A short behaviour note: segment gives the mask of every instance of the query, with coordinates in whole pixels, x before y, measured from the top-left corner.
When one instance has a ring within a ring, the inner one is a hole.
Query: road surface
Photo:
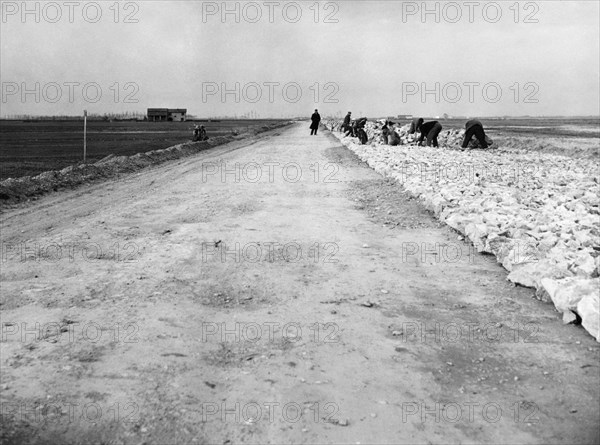
[[[598,443],[598,345],[581,327],[563,326],[553,308],[532,298],[533,290],[515,287],[505,280],[506,272],[489,257],[477,254],[453,231],[437,222],[398,185],[377,175],[326,132],[310,137],[307,123],[298,123],[257,138],[237,142],[107,182],[50,195],[2,214],[2,437],[4,443],[221,443]]]

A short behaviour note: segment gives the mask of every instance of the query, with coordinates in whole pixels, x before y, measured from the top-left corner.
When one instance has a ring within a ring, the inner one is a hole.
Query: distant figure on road
[[[437,138],[442,129],[442,125],[437,121],[432,121],[420,125],[420,131],[421,135],[418,141],[418,145],[421,146],[423,141],[426,136],[427,138],[427,146],[438,147],[438,140]]]
[[[475,136],[479,142],[481,148],[486,149],[488,148],[488,143],[486,140],[486,136],[484,131],[483,126],[479,120],[472,119],[468,121],[465,126],[466,131],[464,137],[462,148],[467,148],[467,147],[473,136]]]
[[[342,132],[346,131],[349,129],[351,120],[351,113],[350,110],[346,116],[345,116],[341,129]]]
[[[416,118],[412,120],[410,129],[409,130],[408,134],[413,134],[419,131],[421,126],[422,125],[424,121],[423,118]]]
[[[317,109],[314,110],[316,111],[312,114],[311,119],[312,122],[310,127],[311,131],[311,135],[317,135],[317,132],[321,118],[319,114]]]

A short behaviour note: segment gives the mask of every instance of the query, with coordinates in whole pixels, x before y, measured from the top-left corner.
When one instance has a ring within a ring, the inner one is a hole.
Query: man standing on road
[[[486,149],[488,148],[488,144],[486,140],[486,136],[484,131],[483,126],[479,120],[474,119],[468,121],[465,126],[466,131],[464,137],[462,145],[463,149],[467,147],[473,136],[475,136],[479,142],[481,148]]]
[[[442,129],[442,125],[437,121],[433,121],[422,124],[420,127],[421,134],[417,145],[421,146],[426,135],[427,138],[427,146],[428,146],[439,147],[437,138]]]
[[[311,135],[317,135],[317,131],[320,123],[321,118],[319,114],[317,109],[315,109],[315,111],[311,117],[312,122],[310,127],[311,131]]]

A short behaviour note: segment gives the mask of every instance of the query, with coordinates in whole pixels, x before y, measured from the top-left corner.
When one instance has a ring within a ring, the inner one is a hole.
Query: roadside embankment
[[[247,132],[237,135],[215,137],[203,142],[192,142],[180,144],[163,149],[154,150],[129,156],[120,156],[110,155],[94,163],[73,165],[60,170],[47,171],[35,176],[27,176],[16,178],[9,178],[0,182],[0,203],[7,204],[12,204],[64,188],[73,188],[85,183],[112,178],[124,173],[130,173],[154,165],[192,155],[205,150],[234,141],[253,137],[274,129],[289,125],[291,122],[284,122],[252,129]]]
[[[442,221],[470,240],[479,252],[493,254],[509,273],[507,279],[514,283],[534,288],[539,299],[552,302],[562,314],[565,323],[581,321],[583,327],[599,341],[600,231],[600,197],[597,164],[586,159],[526,150],[527,147],[500,147],[490,150],[460,150],[456,143],[463,138],[459,130],[450,130],[440,138],[440,148],[405,145],[415,139],[406,133],[406,126],[399,131],[404,145],[392,146],[377,142],[374,125],[366,126],[372,143],[361,146],[356,138],[344,137],[342,133],[334,132],[341,142],[382,175],[396,179]]]

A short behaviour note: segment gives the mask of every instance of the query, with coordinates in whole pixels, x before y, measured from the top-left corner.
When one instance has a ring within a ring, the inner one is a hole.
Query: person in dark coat
[[[408,134],[413,134],[419,131],[421,126],[422,125],[424,121],[423,118],[416,118],[412,120],[410,129],[409,130]]]
[[[349,127],[350,129],[351,116],[351,112],[349,111],[347,115],[345,117],[341,128],[342,132],[346,131]]]
[[[475,136],[479,142],[481,148],[486,149],[488,148],[488,144],[486,140],[486,136],[484,131],[483,126],[479,120],[474,119],[468,121],[465,126],[466,131],[464,137],[462,148],[467,148],[467,147],[473,136]]]
[[[365,125],[368,119],[366,117],[362,117],[353,121],[345,135],[345,136],[358,137],[359,137],[359,130],[363,128],[364,128]]]
[[[427,146],[438,147],[438,140],[437,138],[442,129],[442,125],[437,121],[431,121],[420,125],[420,132],[421,134],[418,143],[420,147],[425,137],[427,137]]]
[[[319,114],[317,109],[314,110],[316,111],[312,114],[311,119],[312,122],[310,127],[311,131],[311,135],[317,135],[317,132],[321,118]]]
[[[367,122],[367,117],[362,117],[354,122],[352,126],[350,131],[352,132],[352,137],[357,137],[363,145],[366,143],[368,138],[364,128]]]
[[[346,137],[350,135],[353,137],[355,137],[356,136],[354,132],[354,130],[356,125],[356,121],[357,120],[353,121],[347,126],[346,131],[344,135],[344,137]]]

